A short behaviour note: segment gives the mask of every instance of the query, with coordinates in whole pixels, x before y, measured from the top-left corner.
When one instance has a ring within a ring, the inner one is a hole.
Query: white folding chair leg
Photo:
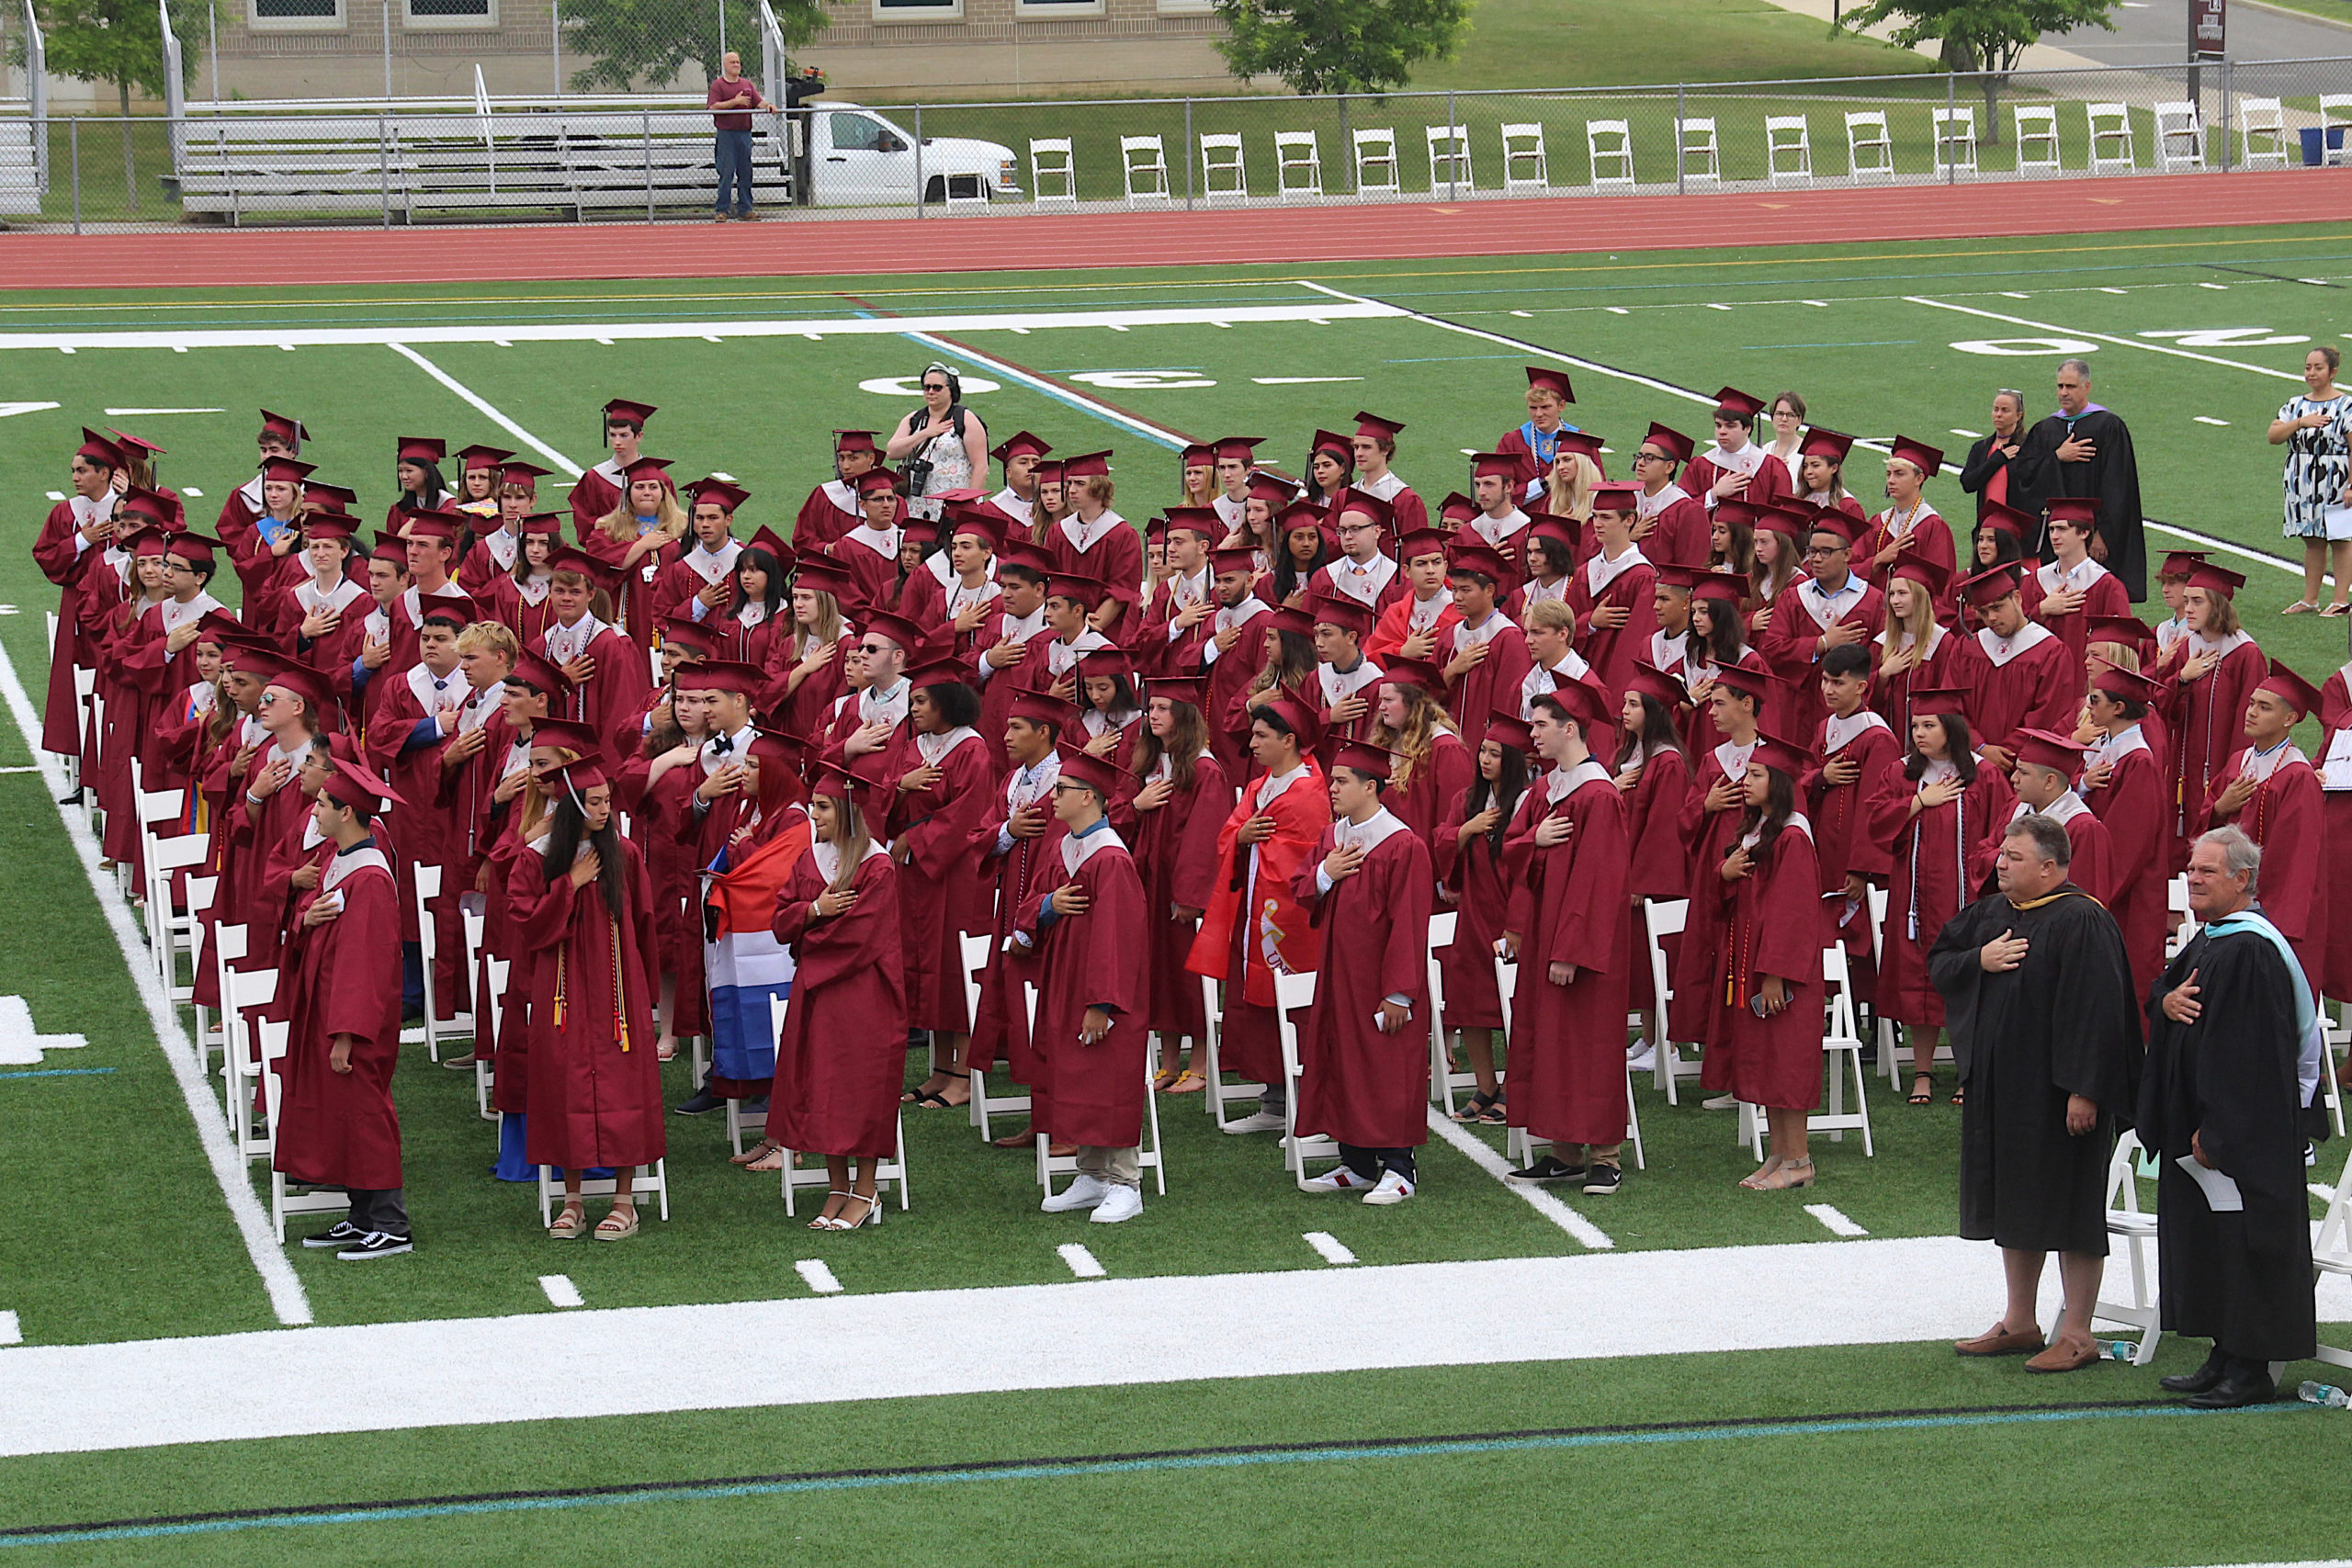
[[[1646,1170],[1645,1156],[1634,1089],[1634,1074],[1630,1063],[1626,1069],[1625,1078],[1628,1138],[1633,1146],[1636,1170]]]

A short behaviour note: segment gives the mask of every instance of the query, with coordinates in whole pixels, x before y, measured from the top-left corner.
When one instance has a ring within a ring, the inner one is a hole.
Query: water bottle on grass
[[[2307,1380],[2301,1382],[2297,1391],[2298,1398],[2305,1403],[2329,1408],[2342,1408],[2352,1407],[2352,1396],[2344,1390],[2331,1385]]]
[[[2117,1361],[2131,1362],[2136,1358],[2140,1347],[2133,1342],[2121,1340],[2111,1340],[2098,1343],[2102,1359]]]

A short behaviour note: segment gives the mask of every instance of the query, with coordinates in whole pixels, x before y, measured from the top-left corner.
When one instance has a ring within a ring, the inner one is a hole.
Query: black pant
[[[1385,1171],[1393,1171],[1408,1183],[1416,1181],[1415,1150],[1410,1147],[1366,1147],[1340,1143],[1340,1160],[1352,1174],[1369,1180],[1377,1180]]]
[[[350,1202],[348,1222],[364,1233],[381,1233],[406,1238],[411,1234],[411,1223],[404,1205],[404,1189],[371,1190],[346,1188],[346,1193]]]

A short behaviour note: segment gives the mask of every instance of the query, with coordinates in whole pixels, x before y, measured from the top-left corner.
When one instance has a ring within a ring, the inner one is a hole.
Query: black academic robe
[[[2162,1326],[2167,1331],[2211,1339],[2233,1355],[2256,1360],[2295,1360],[2315,1353],[2315,1314],[2302,1132],[2299,1128],[2295,976],[2272,942],[2251,931],[2213,937],[2200,931],[2168,965],[2145,998],[2150,1044],[2137,1106],[2137,1131],[2158,1166],[2158,1243]],[[2196,1183],[2175,1161],[2191,1153],[2193,1136],[2214,1165],[2238,1183],[2244,1212],[2214,1213]],[[2195,973],[2202,1009],[2199,1022],[2182,1026],[2163,1014],[2162,998]]]
[[[2016,1249],[2106,1255],[2105,1182],[2118,1121],[2130,1119],[2141,1041],[2130,967],[2120,930],[2103,907],[2069,883],[2046,898],[2019,908],[1999,894],[1974,901],[1947,923],[1928,956],[1928,970],[1944,1003],[1964,1097],[1961,1152],[1961,1235]],[[1995,975],[1982,968],[1978,950],[2006,931],[2028,939],[2030,948],[2018,969]],[[2097,1104],[2099,1118],[2089,1134],[2069,1134],[2065,1120],[2069,1096],[2078,1094]]]
[[[2054,413],[2029,428],[2009,472],[2010,505],[2036,514],[2055,496],[2097,496],[2100,501],[2096,532],[2105,546],[2104,565],[2122,581],[2132,604],[2147,599],[2145,553],[2140,484],[2132,442],[2125,423],[2110,411],[2094,406],[2074,420]],[[2086,437],[2095,445],[2095,456],[2082,463],[2059,462],[2055,451],[2071,436]],[[2041,559],[2054,559],[2045,531],[2039,542]]]

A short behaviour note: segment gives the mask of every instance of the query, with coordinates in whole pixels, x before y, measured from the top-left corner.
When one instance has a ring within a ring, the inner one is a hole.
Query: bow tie
[[[711,750],[718,755],[729,755],[734,748],[732,735],[722,735],[714,739],[710,743]]]
[[[436,692],[446,691],[448,682],[447,678],[435,679],[433,683]]]

